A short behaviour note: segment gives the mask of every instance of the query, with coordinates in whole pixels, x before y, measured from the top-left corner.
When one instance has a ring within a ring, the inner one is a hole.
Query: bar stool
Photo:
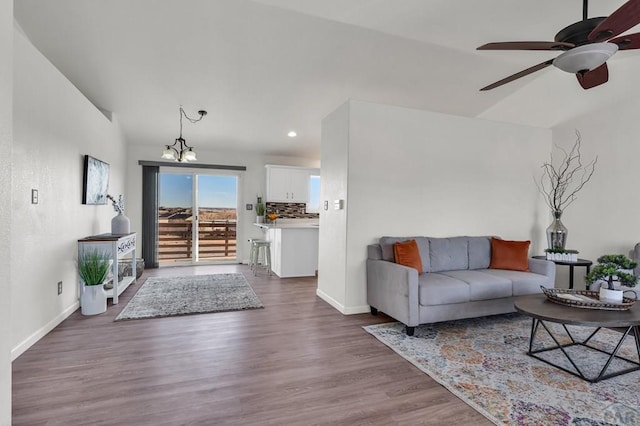
[[[270,246],[270,242],[265,240],[255,239],[251,239],[250,266],[254,273],[254,277],[256,275],[259,267],[265,267],[269,275],[271,275],[271,265]]]
[[[255,238],[251,238],[247,241],[249,241],[250,247],[249,261],[248,263],[252,272],[254,269],[254,253],[256,249],[256,247],[254,247],[254,241],[266,241],[261,239]]]

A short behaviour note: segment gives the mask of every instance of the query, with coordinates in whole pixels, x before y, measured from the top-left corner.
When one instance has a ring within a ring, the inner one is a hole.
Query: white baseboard
[[[345,315],[357,314],[366,313],[370,312],[370,308],[368,305],[360,306],[351,306],[347,307],[343,305],[321,290],[317,288],[316,295],[322,299],[340,312]]]
[[[347,315],[358,314],[366,313],[370,313],[370,307],[369,305],[365,305],[363,306],[354,306],[346,307],[344,312],[343,313]]]
[[[11,350],[11,360],[13,361],[58,325],[68,317],[80,307],[79,302],[75,302],[40,329],[35,332]]]

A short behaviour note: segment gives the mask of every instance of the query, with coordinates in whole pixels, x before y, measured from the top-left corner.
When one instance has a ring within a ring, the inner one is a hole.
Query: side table
[[[583,259],[579,259],[574,262],[569,261],[551,260],[553,262],[557,265],[565,266],[569,266],[570,270],[570,276],[569,289],[573,289],[574,285],[574,266],[581,266],[586,268],[587,275],[590,271],[590,268],[593,263],[591,260]],[[545,256],[533,256],[533,258],[547,260]]]
[[[102,234],[91,236],[78,240],[78,259],[85,250],[98,250],[107,253],[113,261],[112,270],[113,288],[109,290],[105,290],[107,297],[112,299],[113,305],[118,304],[118,296],[132,283],[136,281],[136,232],[126,234]],[[118,259],[125,257],[127,255],[131,256],[132,269],[131,276],[126,276],[120,282],[118,278]],[[79,294],[81,296],[84,289],[80,278],[78,276]]]

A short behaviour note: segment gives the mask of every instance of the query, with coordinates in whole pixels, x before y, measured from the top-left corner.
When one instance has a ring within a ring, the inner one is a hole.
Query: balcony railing
[[[199,221],[198,228],[198,254],[199,260],[231,260],[236,258],[236,221],[224,220]],[[174,221],[170,222],[159,223],[159,237],[158,256],[161,263],[166,262],[187,261],[192,259],[193,240],[192,221]]]

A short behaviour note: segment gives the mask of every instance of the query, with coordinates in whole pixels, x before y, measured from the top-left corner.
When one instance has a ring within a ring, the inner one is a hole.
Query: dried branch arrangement
[[[597,163],[598,157],[586,165],[582,163],[580,148],[581,148],[581,134],[576,130],[577,139],[569,152],[557,146],[556,147],[562,154],[562,159],[558,165],[554,165],[554,157],[552,151],[549,162],[545,162],[542,166],[543,172],[540,178],[536,183],[538,190],[545,198],[546,203],[552,211],[562,211],[576,199],[576,195],[592,177]]]

